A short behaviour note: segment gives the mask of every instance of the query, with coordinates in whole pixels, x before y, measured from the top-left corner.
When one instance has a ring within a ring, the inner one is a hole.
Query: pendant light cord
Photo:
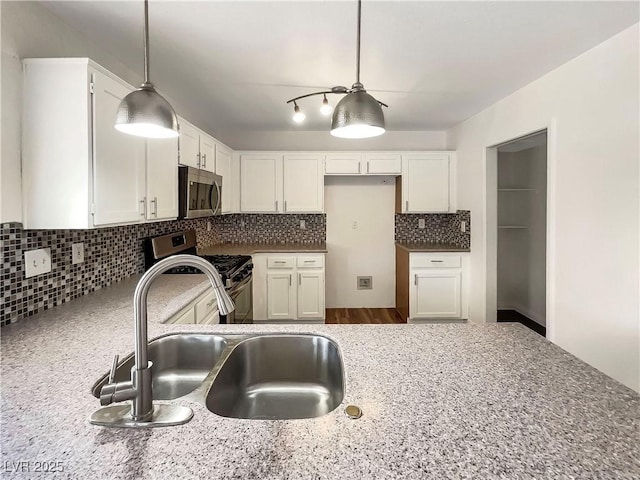
[[[144,3],[144,83],[147,84],[149,83],[149,32],[148,9],[148,0],[145,0]]]
[[[358,10],[357,33],[357,59],[356,82],[360,84],[360,55],[361,33],[361,0],[358,0]]]

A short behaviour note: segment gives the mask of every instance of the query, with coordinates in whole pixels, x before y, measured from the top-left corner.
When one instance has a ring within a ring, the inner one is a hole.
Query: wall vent
[[[372,288],[372,277],[370,276],[358,276],[357,279],[357,289],[360,290],[371,290]]]

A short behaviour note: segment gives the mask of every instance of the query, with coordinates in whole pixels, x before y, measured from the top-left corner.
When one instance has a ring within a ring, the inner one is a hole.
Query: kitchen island
[[[228,478],[280,479],[449,478],[640,478],[639,430],[640,396],[519,324],[457,325],[168,325],[160,323],[205,290],[203,275],[164,275],[153,285],[149,299],[149,338],[175,331],[233,333],[310,332],[328,336],[340,346],[344,362],[346,390],[342,405],[323,417],[301,420],[243,420],[218,417],[200,404],[181,400],[174,402],[192,407],[195,417],[186,425],[145,430],[110,429],[89,425],[88,417],[100,404],[89,392],[95,381],[109,369],[114,354],[126,355],[133,350],[132,297],[137,278],[133,278],[2,329],[1,401],[3,478],[177,479]],[[359,420],[348,419],[343,410],[349,404],[360,406],[364,414]],[[35,473],[36,462],[58,462],[55,473]]]

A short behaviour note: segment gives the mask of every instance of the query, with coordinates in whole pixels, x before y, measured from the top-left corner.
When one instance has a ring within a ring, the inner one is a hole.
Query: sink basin
[[[328,338],[314,335],[264,335],[250,338],[239,343],[231,352],[216,376],[207,395],[206,402],[208,410],[220,416],[247,419],[297,419],[319,417],[332,411],[340,404],[344,396],[344,375],[342,358],[338,346]]]
[[[218,361],[227,343],[225,338],[216,335],[198,334],[174,334],[155,339],[149,343],[149,360],[153,362],[152,371],[153,400],[169,400],[179,398],[192,392],[202,383]],[[130,379],[130,371],[134,364],[133,354],[125,359],[116,369],[115,381],[126,381]],[[94,385],[92,392],[95,397],[99,398],[100,390],[109,378],[107,374]]]

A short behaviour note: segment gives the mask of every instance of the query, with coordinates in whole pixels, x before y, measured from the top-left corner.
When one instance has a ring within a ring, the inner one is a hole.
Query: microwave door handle
[[[214,182],[212,186],[211,193],[213,193],[214,189],[214,187],[217,194],[217,200],[215,206],[213,204],[212,199],[213,201],[213,197],[211,194],[210,201],[210,207],[214,215],[219,213],[220,212],[221,204],[221,189],[218,183]]]

